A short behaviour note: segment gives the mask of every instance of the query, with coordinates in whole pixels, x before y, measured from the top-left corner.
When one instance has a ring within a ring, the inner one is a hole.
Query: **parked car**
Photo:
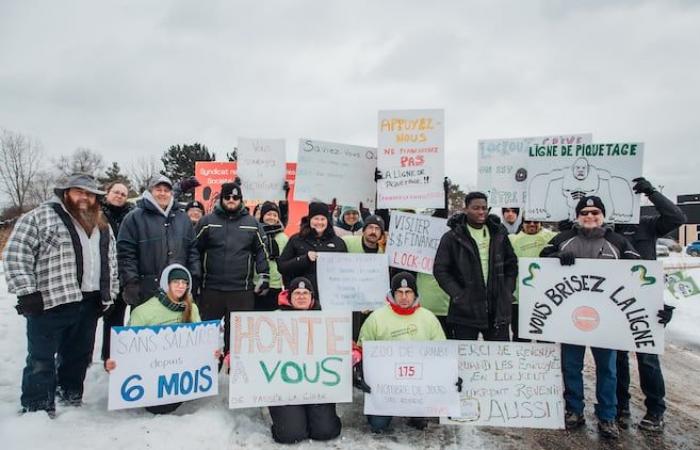
[[[687,246],[686,251],[687,254],[693,256],[700,256],[700,241],[695,241],[693,242]]]
[[[656,253],[657,257],[662,257],[669,256],[670,252],[669,248],[662,244],[658,243],[656,245]]]
[[[659,238],[656,242],[665,246],[672,252],[676,252],[680,253],[683,249],[681,245],[673,239],[667,238]]]

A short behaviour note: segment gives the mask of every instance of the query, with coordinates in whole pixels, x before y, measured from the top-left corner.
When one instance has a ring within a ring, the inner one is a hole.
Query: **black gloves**
[[[285,193],[285,201],[286,199],[287,201],[290,190],[290,187],[289,182],[285,180],[283,185],[283,189]]]
[[[564,251],[559,253],[558,257],[562,266],[570,266],[575,264],[575,256],[572,252]]]
[[[670,305],[664,305],[664,309],[658,311],[657,316],[659,318],[658,323],[664,325],[664,327],[671,321],[675,307]]]
[[[633,191],[638,194],[644,194],[648,196],[652,195],[656,191],[655,187],[647,180],[643,177],[639,177],[632,180],[635,184],[633,186]]]
[[[375,182],[379,181],[379,180],[383,179],[383,176],[381,172],[377,167],[375,170],[374,178]]]
[[[365,393],[370,394],[371,392],[371,386],[367,385],[364,379],[363,370],[363,366],[361,362],[353,366],[353,386],[358,389],[359,389]]]
[[[558,221],[558,226],[557,228],[560,232],[569,230],[573,227],[573,223],[570,219],[566,219],[559,222]]]
[[[43,313],[44,307],[43,299],[41,293],[38,291],[33,293],[21,296],[18,296],[18,303],[15,307],[17,313],[26,317],[39,315]]]
[[[458,381],[455,384],[455,385],[457,388],[457,392],[462,392],[463,380],[461,377],[458,377]]]
[[[132,281],[128,283],[123,287],[122,299],[124,299],[125,303],[131,306],[138,306],[140,302],[140,284],[136,281]]]
[[[258,274],[258,280],[254,288],[254,293],[261,296],[265,296],[269,291],[270,287],[269,282],[269,274]]]
[[[197,179],[197,178],[193,176],[184,179],[180,181],[180,186],[181,192],[185,193],[201,185],[201,184]]]

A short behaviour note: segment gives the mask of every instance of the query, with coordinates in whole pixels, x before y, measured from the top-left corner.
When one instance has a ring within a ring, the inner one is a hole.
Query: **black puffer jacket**
[[[260,223],[243,207],[231,212],[225,210],[218,202],[213,212],[203,217],[197,224],[197,247],[201,255],[203,275],[202,287],[225,291],[245,291],[254,289],[253,279],[254,273],[263,274],[269,274],[269,267],[265,248],[267,244],[267,238]]]
[[[282,275],[284,284],[287,285],[296,277],[304,277],[310,280],[314,287],[314,291],[318,293],[318,287],[316,273],[316,262],[310,261],[307,255],[309,251],[322,252],[347,252],[347,248],[345,242],[335,234],[333,227],[330,223],[321,237],[316,236],[315,232],[309,228],[308,218],[302,219],[301,231],[291,237],[284,249],[277,262],[279,271]]]
[[[117,242],[117,248],[120,280],[123,286],[130,283],[140,283],[139,296],[141,302],[155,295],[159,287],[159,279],[163,269],[174,263],[182,264],[190,271],[195,285],[201,276],[201,266],[195,240],[195,233],[188,216],[178,208],[172,206],[164,213],[155,203],[150,193],[146,192],[135,208],[125,217],[120,227]]]
[[[448,322],[485,330],[491,328],[506,326],[511,321],[511,306],[518,273],[517,259],[508,238],[507,232],[497,217],[490,215],[485,224],[490,232],[489,261],[489,273],[485,284],[477,245],[467,229],[466,215],[458,212],[448,220],[448,225],[451,229],[442,236],[435,258],[433,273],[439,285],[451,297],[447,318]]]
[[[640,259],[640,255],[625,237],[613,231],[612,226],[607,226],[591,229],[584,229],[575,223],[572,229],[564,231],[555,236],[541,251],[540,257],[558,257],[562,252],[567,251],[573,253],[576,258],[599,259]]]
[[[127,202],[123,206],[119,207],[108,203],[104,200],[102,200],[101,205],[102,210],[109,223],[115,237],[118,236],[119,229],[121,224],[128,213],[134,208],[133,204]]]

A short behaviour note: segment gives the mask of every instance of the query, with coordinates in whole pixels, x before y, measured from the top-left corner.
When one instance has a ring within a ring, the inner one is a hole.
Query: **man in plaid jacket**
[[[110,309],[118,292],[118,277],[115,239],[96,199],[96,195],[103,195],[93,177],[85,174],[74,174],[53,190],[56,196],[23,216],[18,220],[3,252],[3,262],[9,291],[18,297],[17,311],[27,319],[28,361],[23,373],[21,403],[23,412],[45,410],[52,419],[55,415],[55,395],[64,404],[78,406],[82,403],[83,384],[87,368],[91,362],[98,318]]]

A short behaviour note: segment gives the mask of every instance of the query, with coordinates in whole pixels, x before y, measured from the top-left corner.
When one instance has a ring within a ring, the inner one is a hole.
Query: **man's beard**
[[[102,230],[106,224],[99,202],[95,201],[93,205],[88,207],[88,209],[81,209],[78,204],[73,202],[68,195],[64,195],[64,204],[66,208],[71,215],[89,235],[97,227]]]

